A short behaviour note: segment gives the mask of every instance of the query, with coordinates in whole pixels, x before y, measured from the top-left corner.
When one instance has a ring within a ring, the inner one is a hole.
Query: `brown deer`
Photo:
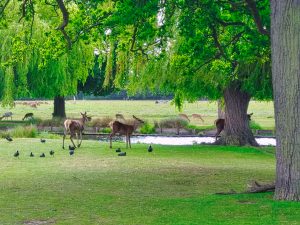
[[[217,130],[217,131],[215,135],[216,140],[217,142],[217,138],[219,134],[223,131],[225,124],[225,119],[217,119],[216,121],[215,119],[215,123]],[[251,114],[247,114],[248,120],[249,121],[251,121],[251,117],[253,114],[252,112]]]
[[[200,119],[203,123],[204,121],[201,115],[199,114],[192,114],[192,117],[196,119]]]
[[[85,113],[81,113],[82,118],[77,120],[68,119],[64,121],[64,125],[65,131],[64,129],[63,144],[63,150],[64,148],[64,144],[65,138],[68,133],[70,133],[70,139],[74,147],[76,148],[76,146],[74,143],[72,138],[76,135],[77,136],[77,140],[78,148],[81,146],[82,140],[82,133],[84,129],[84,126],[87,121],[90,121],[90,117],[87,116],[86,111]],[[78,138],[78,137],[78,133],[80,136],[80,144]]]
[[[179,117],[186,120],[190,122],[190,120],[186,114],[178,114]]]
[[[134,131],[135,131],[138,126],[144,123],[144,121],[138,118],[133,115],[134,121],[132,125],[122,123],[116,120],[111,122],[110,122],[109,126],[111,127],[112,131],[110,135],[109,134],[110,142],[110,148],[112,148],[112,137],[117,133],[121,135],[125,135],[126,141],[126,148],[128,148],[128,144],[131,149],[131,144],[130,137]]]
[[[26,113],[22,120],[24,120],[30,118],[32,119],[33,117],[33,113]]]

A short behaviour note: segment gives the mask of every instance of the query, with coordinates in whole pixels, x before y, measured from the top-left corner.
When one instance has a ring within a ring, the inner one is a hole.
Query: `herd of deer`
[[[140,119],[133,115],[134,120],[133,124],[129,125],[130,124],[125,124],[124,120],[125,120],[123,116],[120,114],[116,114],[116,120],[110,121],[109,125],[112,131],[109,136],[110,140],[110,148],[112,148],[112,137],[117,134],[117,133],[121,135],[125,135],[126,141],[126,148],[130,147],[131,149],[131,143],[130,138],[132,134],[137,128],[140,125],[144,123],[144,121]],[[81,113],[82,118],[77,120],[71,119],[69,119],[65,120],[64,125],[63,146],[62,146],[64,150],[64,144],[65,138],[67,134],[70,134],[70,139],[74,147],[76,147],[75,143],[74,143],[73,139],[76,135],[77,139],[77,145],[78,149],[81,145],[82,141],[82,131],[83,133],[85,123],[91,120],[91,117],[87,116],[87,115],[86,111],[85,113]],[[78,136],[80,137],[80,141],[79,142]]]
[[[116,120],[110,121],[109,125],[112,131],[109,136],[110,142],[110,148],[112,148],[112,137],[116,135],[117,133],[121,135],[125,135],[126,143],[126,148],[131,147],[131,143],[130,138],[133,133],[137,128],[139,126],[145,122],[133,115],[134,121],[132,125],[126,124],[125,119],[122,114],[116,114]],[[70,133],[70,139],[75,149],[76,145],[74,144],[73,137],[77,136],[77,147],[80,147],[82,142],[82,133],[84,129],[84,126],[86,122],[91,120],[91,117],[87,116],[87,112],[81,114],[82,118],[78,120],[67,119],[64,123],[64,129],[65,127],[63,138],[63,150],[64,148],[64,143],[66,135]],[[216,141],[218,136],[224,128],[225,124],[225,119],[216,119],[215,123],[217,130],[215,135]],[[203,121],[202,117],[198,114],[193,114],[193,117],[201,119]],[[189,118],[184,114],[180,114],[178,115],[187,119]],[[253,113],[247,115],[249,122]],[[78,137],[78,136],[80,136],[80,143]]]

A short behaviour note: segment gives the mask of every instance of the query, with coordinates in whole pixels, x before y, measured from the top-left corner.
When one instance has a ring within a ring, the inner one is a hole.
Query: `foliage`
[[[151,134],[155,133],[155,126],[146,121],[140,128],[140,130],[139,130],[141,134]]]
[[[250,122],[250,128],[256,130],[261,130],[262,128],[260,124],[252,120]]]
[[[104,127],[109,127],[109,123],[114,120],[111,117],[107,116],[105,116],[105,117],[93,119],[89,124],[90,126],[95,127],[101,127],[106,128]]]
[[[185,119],[178,117],[168,117],[170,118],[162,119],[159,123],[159,127],[162,128],[182,128],[187,127],[187,126],[189,122]]]
[[[2,132],[1,133],[2,138],[6,138],[4,137],[10,136],[14,138],[33,138],[37,137],[38,133],[38,131],[36,127],[31,125],[32,126],[19,126],[13,129],[8,131]]]
[[[111,131],[111,128],[107,127],[104,128],[99,131],[102,133],[111,133],[112,129]]]

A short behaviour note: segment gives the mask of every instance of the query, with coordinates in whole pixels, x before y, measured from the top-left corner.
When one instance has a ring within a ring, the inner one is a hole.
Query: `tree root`
[[[249,186],[248,190],[244,192],[237,192],[231,189],[229,192],[218,192],[214,194],[220,195],[224,195],[241,194],[258,193],[271,192],[275,191],[275,183],[267,184],[261,184],[256,181],[253,181]]]

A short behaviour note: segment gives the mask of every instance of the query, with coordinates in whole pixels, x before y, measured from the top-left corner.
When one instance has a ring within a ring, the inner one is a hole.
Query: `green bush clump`
[[[102,133],[111,133],[111,128],[107,127],[102,129],[99,131]]]
[[[38,136],[38,131],[36,127],[31,125],[29,126],[19,126],[11,130],[7,131],[1,133],[1,137],[5,137],[10,136],[17,138],[34,138]]]
[[[262,128],[259,124],[252,120],[250,122],[250,128],[253,130],[261,130]]]
[[[146,122],[141,126],[140,131],[140,133],[145,134],[151,134],[155,133],[155,126],[147,122]]]

